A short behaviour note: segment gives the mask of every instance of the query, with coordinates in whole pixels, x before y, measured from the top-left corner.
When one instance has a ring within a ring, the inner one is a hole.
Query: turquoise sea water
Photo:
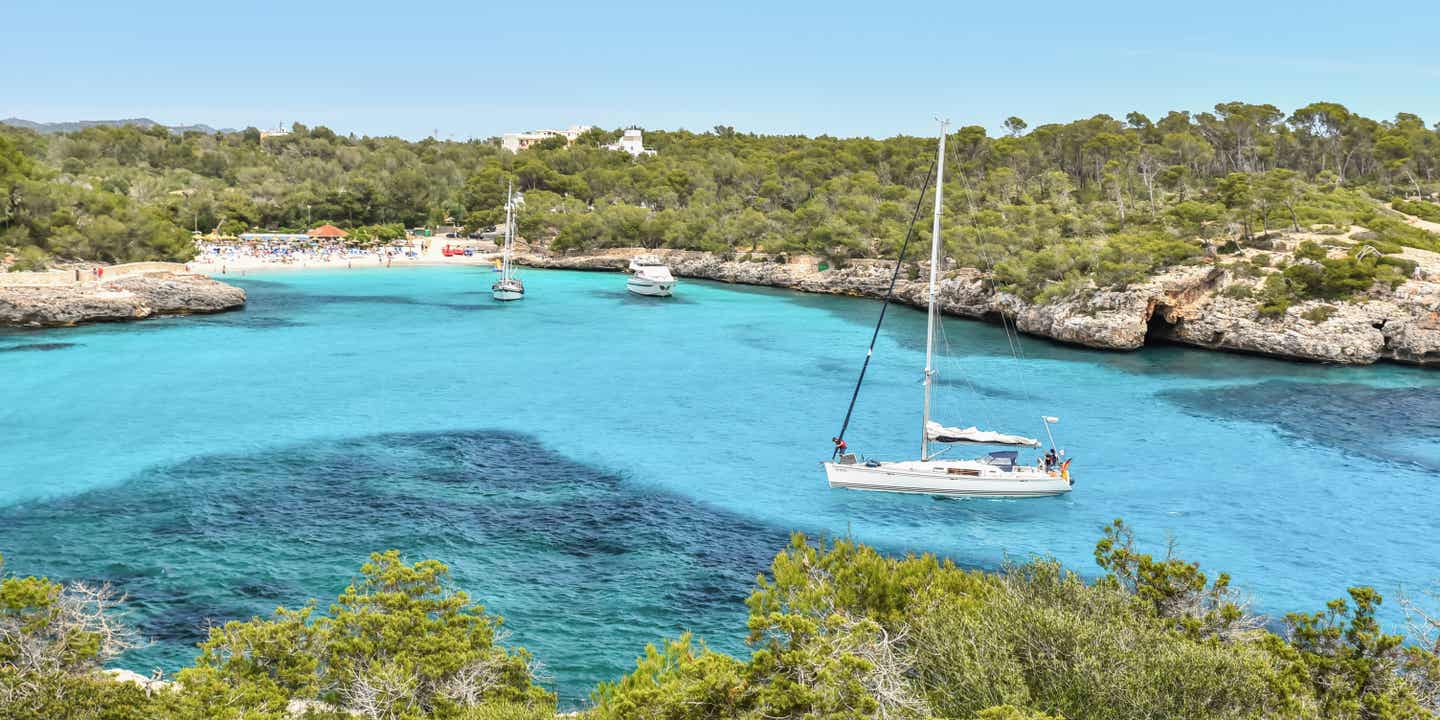
[[[135,623],[154,642],[121,663],[138,671],[186,665],[206,624],[336,595],[370,551],[390,548],[450,562],[461,585],[506,619],[514,641],[533,649],[568,706],[578,704],[595,682],[619,676],[648,643],[690,629],[726,651],[743,651],[744,596],[791,530],[851,535],[889,551],[931,550],[979,568],[1042,553],[1090,573],[1099,526],[1123,516],[1153,550],[1173,537],[1184,557],[1230,572],[1262,612],[1314,610],[1355,582],[1420,591],[1440,578],[1440,373],[1396,366],[1337,368],[1170,348],[1115,355],[1023,339],[1021,365],[998,326],[947,319],[937,417],[1035,435],[1041,413],[1060,415],[1057,442],[1074,458],[1075,492],[1058,500],[964,501],[828,490],[817,462],[829,455],[878,306],[877,302],[687,281],[669,301],[632,297],[620,275],[528,271],[526,300],[504,306],[490,301],[488,269],[412,268],[229,276],[251,293],[247,309],[228,314],[0,335],[0,546],[9,572],[110,580],[131,596]],[[901,308],[891,313],[849,434],[852,448],[885,459],[917,452],[924,314]]]

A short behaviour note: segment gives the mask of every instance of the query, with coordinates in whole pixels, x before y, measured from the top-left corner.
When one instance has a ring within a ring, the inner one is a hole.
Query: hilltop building
[[[610,144],[605,147],[610,150],[627,152],[633,156],[654,155],[655,151],[651,149],[646,149],[643,145],[643,134],[641,129],[633,127],[625,130],[621,138],[617,143]]]
[[[269,130],[264,130],[260,131],[261,139],[272,137],[282,137],[290,134],[290,130],[284,127],[283,124],[277,124],[276,128]]]
[[[502,148],[511,152],[519,152],[550,138],[559,137],[565,137],[567,145],[574,142],[579,136],[592,128],[592,126],[584,125],[573,125],[565,130],[538,130],[522,133],[507,133],[503,135],[501,144]]]

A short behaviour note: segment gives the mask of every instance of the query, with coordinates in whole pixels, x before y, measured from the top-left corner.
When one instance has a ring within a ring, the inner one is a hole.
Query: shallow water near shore
[[[1026,501],[961,501],[828,490],[817,462],[828,457],[879,305],[873,301],[684,280],[671,300],[631,297],[617,274],[527,270],[527,299],[506,305],[490,301],[488,269],[430,267],[226,276],[251,294],[244,311],[128,324],[0,334],[0,371],[7,380],[0,415],[0,540],[8,572],[111,581],[131,596],[134,622],[153,642],[120,663],[138,671],[185,666],[206,625],[336,595],[373,549],[450,562],[461,585],[506,620],[514,641],[534,651],[567,706],[579,705],[593,684],[625,673],[645,644],[691,629],[720,649],[743,653],[744,596],[791,531],[852,536],[891,552],[936,551],[969,566],[994,567],[1005,559],[1049,554],[1089,574],[1100,525],[1123,516],[1156,552],[1173,536],[1182,556],[1230,573],[1262,612],[1313,611],[1354,583],[1374,584],[1387,595],[1387,621],[1400,630],[1399,587],[1417,594],[1440,579],[1440,372],[1395,366],[1337,368],[1166,347],[1119,355],[1021,339],[1022,365],[999,326],[947,319],[936,414],[943,421],[1043,436],[1039,415],[1060,415],[1056,441],[1073,458],[1077,487],[1069,497]],[[849,432],[852,448],[884,459],[917,452],[924,315],[897,307],[890,314]]]

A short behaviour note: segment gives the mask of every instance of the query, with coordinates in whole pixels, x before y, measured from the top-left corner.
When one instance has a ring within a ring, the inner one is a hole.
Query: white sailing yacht
[[[638,255],[630,261],[628,269],[631,275],[626,284],[627,290],[632,293],[649,296],[670,296],[676,283],[675,278],[663,260],[655,254]]]
[[[502,253],[501,278],[492,285],[492,296],[495,300],[504,301],[520,300],[524,297],[524,284],[520,279],[514,276],[512,261],[514,234],[514,210],[513,187],[507,189],[505,242]]]
[[[1059,495],[1069,492],[1073,484],[1068,471],[1069,461],[1020,465],[1017,450],[996,451],[975,459],[938,459],[946,451],[931,453],[931,443],[960,444],[1038,448],[1041,444],[1037,439],[971,428],[946,427],[931,419],[931,394],[934,375],[933,360],[936,329],[939,321],[938,294],[938,271],[940,263],[941,229],[946,122],[941,122],[930,262],[926,355],[920,456],[918,460],[884,461],[859,461],[854,454],[838,454],[834,461],[822,463],[830,486],[850,489],[963,497],[1015,498]],[[1042,417],[1048,437],[1051,423],[1058,422],[1057,417]],[[844,428],[835,443],[843,449]],[[865,378],[862,367],[860,382]],[[867,368],[871,353],[867,353]]]

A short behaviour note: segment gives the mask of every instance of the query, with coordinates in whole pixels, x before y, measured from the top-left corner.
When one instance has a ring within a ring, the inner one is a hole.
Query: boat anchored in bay
[[[831,462],[822,462],[829,486],[858,490],[964,497],[1018,498],[1062,495],[1072,489],[1068,458],[1062,462],[1054,450],[1050,426],[1059,419],[1048,415],[1041,418],[1053,449],[1033,466],[1019,464],[1019,450],[994,451],[976,459],[938,459],[945,449],[932,454],[931,443],[1037,448],[1042,446],[1038,439],[965,427],[947,427],[931,419],[936,331],[939,320],[938,288],[941,242],[941,225],[946,129],[949,123],[942,120],[935,174],[935,202],[929,272],[927,330],[920,454],[917,460],[883,461],[862,461],[849,452],[844,437],[865,376],[914,227],[914,217],[897,262],[840,434],[833,439],[836,448]]]
[[[638,255],[630,261],[628,271],[632,274],[627,281],[626,287],[629,292],[640,295],[664,297],[672,294],[676,281],[670,270],[661,258],[652,254]]]
[[[514,233],[514,207],[513,188],[507,188],[505,242],[503,247],[501,264],[499,269],[502,274],[500,279],[492,285],[492,297],[499,301],[510,301],[523,299],[525,291],[523,281],[514,275],[512,260]]]

